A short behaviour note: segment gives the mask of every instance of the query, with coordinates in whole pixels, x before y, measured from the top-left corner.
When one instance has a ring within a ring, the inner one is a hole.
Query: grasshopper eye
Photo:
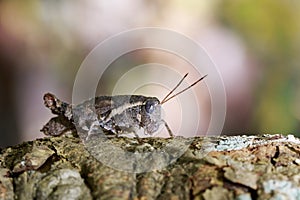
[[[155,106],[157,103],[157,102],[152,100],[148,100],[147,102],[146,100],[145,108],[146,112],[150,114],[154,111]]]

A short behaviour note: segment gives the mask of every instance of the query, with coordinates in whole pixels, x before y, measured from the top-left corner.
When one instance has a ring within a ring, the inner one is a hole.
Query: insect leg
[[[74,125],[65,117],[61,115],[56,117],[55,117],[50,120],[41,130],[45,135],[56,136],[63,135],[61,134],[68,132],[66,131],[71,131],[75,129]]]
[[[162,120],[162,121],[164,124],[171,138],[174,138],[174,135],[171,130],[166,121]]]
[[[43,98],[44,100],[44,105],[49,108],[52,112],[54,114],[58,115],[62,115],[66,116],[69,120],[72,118],[72,110],[71,105],[60,100],[54,95],[50,93],[46,93]]]

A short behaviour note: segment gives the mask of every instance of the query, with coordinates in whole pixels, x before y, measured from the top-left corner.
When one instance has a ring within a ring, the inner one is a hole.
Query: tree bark
[[[177,156],[172,162],[163,168],[137,173],[116,169],[94,158],[86,148],[81,139],[73,133],[57,137],[47,137],[0,150],[0,199],[124,199],[241,199],[245,200],[252,199],[300,199],[300,140],[291,135],[287,136],[277,135],[249,136],[227,136],[213,137],[177,138],[172,141],[188,144],[188,147],[181,156]],[[120,138],[111,138],[106,141],[132,152],[150,152],[170,142],[171,138],[147,138],[139,139],[118,137]],[[115,158],[114,151],[110,154],[106,152],[113,162],[121,167],[124,165],[124,158]]]

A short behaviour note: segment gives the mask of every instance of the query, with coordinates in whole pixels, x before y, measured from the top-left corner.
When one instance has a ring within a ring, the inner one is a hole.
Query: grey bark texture
[[[181,143],[186,141],[189,145],[182,155],[177,158],[164,168],[141,173],[133,173],[115,169],[102,163],[93,157],[85,147],[79,137],[74,134],[68,134],[56,137],[47,137],[0,150],[0,199],[86,199],[203,199],[207,200],[230,199],[248,200],[253,199],[300,199],[300,140],[291,135],[287,136],[277,135],[249,136],[227,136],[213,137],[177,138],[173,141]],[[169,142],[171,138],[146,138],[137,140],[133,138],[111,138],[106,141],[132,152],[150,152],[161,147]],[[107,157],[111,157],[112,161],[122,166],[125,159],[116,159],[114,154],[108,153]]]

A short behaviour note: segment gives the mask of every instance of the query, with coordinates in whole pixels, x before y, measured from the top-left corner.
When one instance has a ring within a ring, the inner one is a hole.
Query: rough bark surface
[[[0,199],[105,199],[221,199],[238,199],[242,200],[259,199],[300,199],[300,140],[291,135],[287,136],[277,135],[251,136],[231,136],[211,137],[179,138],[175,140],[180,142],[185,141],[190,142],[188,149],[177,159],[165,168],[143,173],[133,173],[117,170],[103,164],[97,160],[88,152],[80,139],[74,133],[56,137],[47,137],[0,150]],[[160,148],[163,144],[168,143],[170,139],[158,138],[147,138],[138,140],[131,138],[110,138],[110,142],[117,144],[129,151],[149,151]],[[119,162],[121,166],[124,159],[115,159],[112,154],[113,162]]]

